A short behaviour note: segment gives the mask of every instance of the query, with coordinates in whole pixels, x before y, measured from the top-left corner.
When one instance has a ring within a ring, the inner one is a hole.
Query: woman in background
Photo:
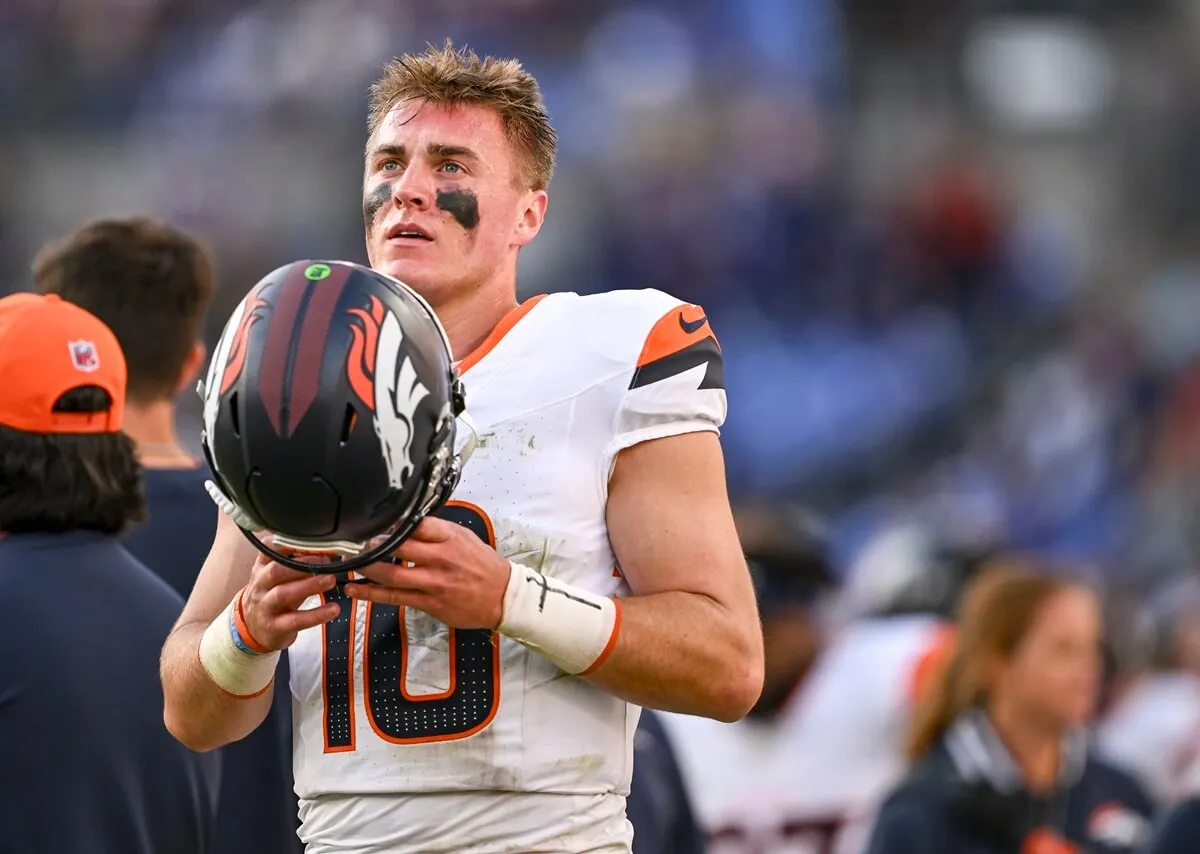
[[[882,806],[868,848],[869,854],[1041,854],[1080,851],[1126,854],[1143,842],[1153,807],[1134,779],[1092,755],[1085,731],[1094,711],[1102,671],[1100,602],[1089,588],[1051,576],[1045,567],[1009,564],[986,569],[967,589],[959,616],[957,642],[916,709],[906,751],[915,767]]]

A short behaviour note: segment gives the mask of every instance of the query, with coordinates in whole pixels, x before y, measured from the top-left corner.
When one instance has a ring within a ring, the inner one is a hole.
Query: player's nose
[[[411,167],[405,171],[403,176],[393,184],[393,198],[395,203],[400,206],[423,210],[430,206],[433,195],[433,191],[427,177],[421,174],[419,170]]]

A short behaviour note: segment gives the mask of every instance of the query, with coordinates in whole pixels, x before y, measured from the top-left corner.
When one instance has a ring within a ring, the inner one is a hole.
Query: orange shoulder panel
[[[671,309],[656,322],[647,336],[637,362],[639,368],[675,354],[707,338],[717,341],[709,323],[704,309],[697,305],[685,304]]]

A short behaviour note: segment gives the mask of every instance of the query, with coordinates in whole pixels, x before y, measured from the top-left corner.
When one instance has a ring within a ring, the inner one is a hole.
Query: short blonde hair
[[[391,61],[370,88],[368,131],[373,135],[389,111],[404,100],[419,99],[449,107],[465,104],[490,108],[500,115],[508,140],[519,152],[521,177],[532,190],[546,189],[551,179],[555,165],[557,137],[536,80],[516,59],[483,58],[467,48],[456,49],[448,39],[441,49],[430,45],[424,53],[403,55]]]

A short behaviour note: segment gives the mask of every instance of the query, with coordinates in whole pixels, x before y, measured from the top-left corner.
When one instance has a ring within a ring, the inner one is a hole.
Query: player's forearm
[[[178,741],[195,751],[208,751],[241,739],[248,735],[262,723],[270,709],[274,691],[267,690],[257,696],[246,698],[236,698],[223,691],[211,679],[201,663],[198,652],[201,639],[207,627],[206,623],[191,623],[177,627],[165,644],[161,659],[161,674],[164,696],[164,721],[167,728]]]
[[[621,599],[621,618],[614,648],[597,668],[585,678],[619,697],[646,707],[730,721],[742,718],[760,697],[763,681],[763,654],[761,633],[756,621],[748,628],[733,612],[707,596],[686,592],[667,592]]]

